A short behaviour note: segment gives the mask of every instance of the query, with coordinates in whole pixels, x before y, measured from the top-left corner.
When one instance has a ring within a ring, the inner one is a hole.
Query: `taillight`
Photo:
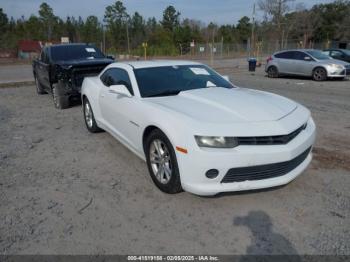
[[[267,63],[268,63],[273,60],[272,56],[269,56],[267,59]]]

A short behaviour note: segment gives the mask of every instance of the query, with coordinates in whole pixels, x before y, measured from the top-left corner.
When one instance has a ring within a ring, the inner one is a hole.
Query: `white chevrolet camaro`
[[[213,195],[222,192],[258,189],[286,184],[298,176],[306,169],[312,158],[312,147],[315,140],[315,125],[308,109],[293,101],[275,94],[243,88],[235,87],[229,80],[203,64],[186,61],[137,61],[133,62],[114,63],[106,67],[99,76],[85,78],[81,89],[84,117],[87,129],[92,132],[106,130],[138,156],[146,161],[152,179],[159,189],[167,193],[177,193],[183,189],[198,195]]]

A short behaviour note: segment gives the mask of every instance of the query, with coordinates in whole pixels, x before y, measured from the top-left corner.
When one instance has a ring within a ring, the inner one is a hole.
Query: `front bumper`
[[[221,183],[228,170],[232,168],[256,166],[289,161],[295,158],[304,152],[314,144],[316,133],[315,125],[311,117],[307,126],[300,134],[287,144],[283,145],[268,145],[264,146],[260,145],[255,146],[251,145],[245,146],[241,146],[231,149],[202,149],[194,150],[184,157],[178,154],[182,185],[183,189],[189,192],[199,195],[214,195],[223,192],[250,190],[279,186],[290,182],[303,172],[311,161],[312,155],[311,151],[303,161],[295,168],[284,175],[260,180],[248,180],[240,182]],[[220,172],[216,178],[212,179],[206,178],[205,173],[210,169],[216,169]]]
[[[336,69],[331,67],[327,67],[327,76],[330,77],[340,77],[342,78],[347,76],[350,75],[350,69],[344,68],[340,69]]]

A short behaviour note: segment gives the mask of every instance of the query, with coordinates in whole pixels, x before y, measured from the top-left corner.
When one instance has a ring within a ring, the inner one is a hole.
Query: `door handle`
[[[107,91],[111,94],[119,94],[117,92],[113,90],[112,90]]]

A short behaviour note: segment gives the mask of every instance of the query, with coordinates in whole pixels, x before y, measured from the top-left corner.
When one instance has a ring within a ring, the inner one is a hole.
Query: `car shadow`
[[[80,97],[74,97],[70,99],[70,107],[74,107],[83,105],[82,104],[82,101]]]
[[[248,190],[241,191],[223,192],[219,193],[215,195],[209,196],[199,196],[198,194],[198,197],[203,198],[218,198],[230,196],[247,195],[248,195],[256,193],[263,193],[275,191],[287,186],[288,184],[284,185],[260,189]]]
[[[277,78],[283,79],[287,79],[304,80],[308,80],[315,81],[310,77],[305,76],[291,75],[282,75]],[[349,77],[345,77],[344,79],[336,78],[328,78],[326,81],[343,82],[341,81],[350,81]],[[265,74],[265,77],[268,78],[268,76],[269,75]],[[324,82],[325,81],[320,81],[320,82]]]
[[[277,261],[289,261],[298,262],[302,260],[297,251],[289,240],[284,236],[273,230],[273,224],[271,219],[269,215],[263,211],[250,211],[247,216],[239,217],[235,217],[233,220],[233,225],[238,226],[242,226],[246,227],[250,230],[251,236],[251,243],[247,248],[245,254],[248,255],[255,255],[253,256],[242,256],[239,261],[257,261],[255,256],[268,255],[273,255],[284,256],[288,255],[288,257],[284,257],[284,259]]]

